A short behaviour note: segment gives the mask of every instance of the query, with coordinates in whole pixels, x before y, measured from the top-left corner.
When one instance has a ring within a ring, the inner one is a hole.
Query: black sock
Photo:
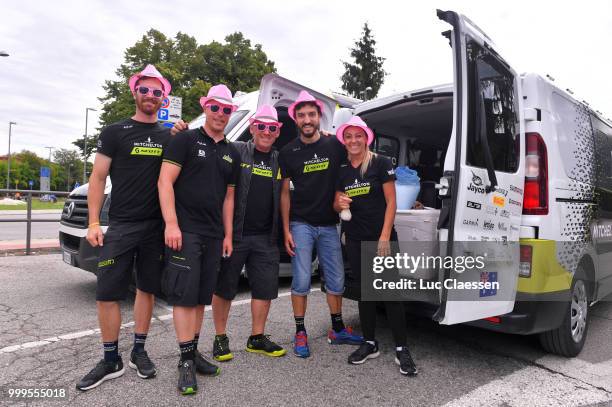
[[[118,339],[117,341],[111,342],[105,342],[103,343],[104,353],[104,360],[108,362],[115,362],[119,359],[118,346]]]
[[[249,340],[258,340],[263,339],[264,335],[262,334],[259,334],[255,335],[251,335],[249,338]]]
[[[345,329],[345,325],[344,325],[342,317],[342,313],[338,313],[334,314],[331,314],[332,327],[335,332],[337,333]]]
[[[147,334],[141,334],[135,333],[134,336],[134,344],[133,351],[137,353],[142,352],[144,351],[145,343],[147,336]]]
[[[194,360],[195,358],[194,346],[193,341],[188,341],[186,342],[181,342],[179,343],[180,351],[180,361],[183,362],[187,360]]]
[[[296,334],[302,331],[306,332],[305,326],[304,323],[304,316],[294,316],[296,327]]]
[[[194,350],[197,350],[198,346],[199,338],[199,334],[196,334],[193,341],[194,346]]]
[[[215,335],[215,338],[218,340],[222,340],[227,338],[227,336],[224,332],[223,334]]]

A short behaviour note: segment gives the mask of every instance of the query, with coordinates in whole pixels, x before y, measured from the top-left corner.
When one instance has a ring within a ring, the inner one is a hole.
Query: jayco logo
[[[484,187],[482,187],[483,183],[482,179],[478,176],[472,171],[472,179],[467,189],[470,191],[477,193],[483,194],[487,193]]]
[[[265,165],[265,164],[262,160],[260,164],[254,163],[253,165],[252,174],[255,175],[266,177],[272,177],[272,171],[271,167]]]

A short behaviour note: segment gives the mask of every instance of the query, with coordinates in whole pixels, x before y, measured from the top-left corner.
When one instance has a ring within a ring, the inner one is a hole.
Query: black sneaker
[[[375,344],[373,345],[367,342],[363,342],[358,349],[353,352],[348,358],[348,363],[353,364],[362,364],[369,359],[377,358],[380,354],[378,346],[378,342],[375,341]]]
[[[99,361],[97,365],[75,385],[78,390],[84,391],[92,389],[98,386],[107,380],[113,379],[122,376],[125,372],[122,360],[120,357],[116,362],[107,362],[103,359]]]
[[[154,377],[156,374],[156,367],[154,363],[150,360],[146,351],[138,352],[131,351],[130,360],[128,364],[129,367],[136,370],[137,374],[140,378],[147,379]]]
[[[191,395],[197,393],[198,386],[195,371],[194,360],[187,360],[185,361],[179,362],[178,368],[179,374],[178,384],[177,386],[182,395]]]
[[[408,349],[408,347],[404,346],[401,351],[396,351],[395,363],[400,366],[400,373],[403,375],[416,376],[418,373],[417,369]]]
[[[219,367],[206,360],[198,350],[195,350],[195,357],[194,362],[197,372],[204,375],[215,376],[219,375],[221,371]]]
[[[258,353],[274,357],[278,357],[282,356],[286,354],[286,350],[280,346],[269,339],[269,335],[264,335],[258,339],[254,339],[250,337],[247,342],[246,350],[247,352]]]
[[[233,359],[233,355],[230,350],[229,345],[229,339],[227,336],[223,336],[220,340],[216,335],[213,344],[213,355],[214,359],[220,362],[224,362]]]

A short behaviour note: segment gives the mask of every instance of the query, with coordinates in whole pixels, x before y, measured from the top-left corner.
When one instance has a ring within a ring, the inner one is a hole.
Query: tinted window
[[[512,173],[516,172],[520,158],[519,129],[516,112],[517,106],[514,95],[514,76],[496,57],[476,44],[471,42],[467,46],[468,62],[468,89],[471,103],[468,107],[468,142],[467,164],[478,167],[486,168],[485,153],[485,141],[480,136],[485,136],[492,157],[495,170]]]
[[[399,142],[396,138],[377,134],[375,139],[371,146],[372,151],[378,154],[380,154],[391,158],[394,167],[398,165],[399,151]]]

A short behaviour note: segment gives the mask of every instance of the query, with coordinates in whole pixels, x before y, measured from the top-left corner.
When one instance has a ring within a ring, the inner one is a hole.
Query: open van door
[[[486,258],[485,267],[462,273],[456,268],[447,267],[440,270],[440,279],[444,284],[447,280],[463,282],[500,283],[495,289],[455,289],[442,284],[440,295],[440,307],[434,318],[443,324],[456,324],[504,314],[513,311],[520,262],[519,232],[523,198],[524,172],[523,154],[524,148],[524,132],[522,116],[522,97],[520,78],[512,68],[496,51],[489,37],[467,18],[455,12],[437,10],[438,17],[452,26],[452,30],[445,33],[451,43],[454,66],[454,98],[453,131],[446,159],[440,194],[446,204],[446,216],[441,216],[440,233],[442,256],[482,256]]]
[[[265,103],[275,107],[281,117],[286,113],[287,109],[297,98],[300,91],[305,90],[323,103],[324,107],[323,115],[320,125],[322,130],[331,131],[333,118],[337,103],[334,99],[314,90],[308,88],[284,78],[276,74],[271,73],[264,76],[261,81],[260,86],[260,91],[258,103],[258,107]],[[293,136],[296,136],[294,131]]]

